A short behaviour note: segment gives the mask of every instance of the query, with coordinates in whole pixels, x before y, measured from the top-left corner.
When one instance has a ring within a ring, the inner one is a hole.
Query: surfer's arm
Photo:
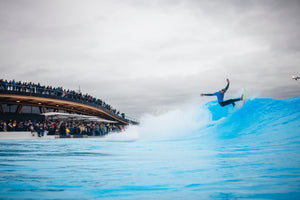
[[[201,96],[214,96],[215,94],[216,93],[212,94],[203,94],[202,92]]]
[[[228,90],[230,82],[228,78],[227,80],[227,84],[225,88],[224,87],[225,92]]]

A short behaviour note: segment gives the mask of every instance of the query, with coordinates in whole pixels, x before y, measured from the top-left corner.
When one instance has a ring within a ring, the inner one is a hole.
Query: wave
[[[222,107],[215,101],[210,102],[203,105],[191,104],[168,112],[158,116],[146,115],[142,118],[139,126],[129,127],[124,133],[108,136],[107,140],[118,140],[123,141],[130,140],[181,140],[202,138],[207,135],[225,139],[230,139],[248,135],[256,135],[268,133],[269,136],[276,135],[278,138],[278,133],[282,135],[288,135],[292,136],[300,133],[300,96],[295,98],[279,100],[273,99],[264,99],[260,98],[248,99],[243,108],[238,105],[234,108],[231,106]]]
[[[279,100],[273,99],[252,99],[248,100],[243,108],[235,110],[233,109],[227,108],[227,110],[219,111],[223,108],[209,105],[209,109],[211,110],[213,118],[212,120],[218,121],[219,115],[224,115],[221,121],[215,125],[213,131],[217,132],[221,136],[224,138],[229,138],[236,137],[240,135],[254,134],[273,133],[278,132],[294,134],[295,133],[299,133],[300,119],[300,97],[295,97],[297,98]]]

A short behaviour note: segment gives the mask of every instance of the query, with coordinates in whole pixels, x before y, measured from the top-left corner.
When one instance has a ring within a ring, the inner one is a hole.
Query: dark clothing
[[[60,135],[61,135],[65,136],[66,134],[66,127],[63,123],[60,127]]]
[[[235,102],[238,101],[242,100],[239,98],[235,98],[237,99],[231,99],[224,101],[218,103],[223,107],[227,105],[232,104],[234,106],[235,106]]]
[[[228,90],[229,86],[229,82],[228,82],[226,87],[223,89],[224,91],[222,94],[221,91],[215,92],[217,93],[209,94],[203,94],[206,96],[217,96],[218,101],[221,106],[223,107],[227,105],[232,104],[234,106],[235,106],[235,102],[238,101],[242,100],[240,98],[232,99],[231,99],[224,101],[224,95],[227,90]]]

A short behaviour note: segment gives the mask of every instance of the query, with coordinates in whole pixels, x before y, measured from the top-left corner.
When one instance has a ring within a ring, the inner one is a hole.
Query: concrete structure
[[[38,135],[35,131],[34,133],[28,132],[0,132],[0,140],[25,140],[42,139],[55,139],[55,137],[54,135],[48,136],[46,133],[44,136],[40,137],[38,137]]]

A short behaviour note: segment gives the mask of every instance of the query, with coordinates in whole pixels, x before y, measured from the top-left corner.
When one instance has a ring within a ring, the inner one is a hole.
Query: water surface
[[[52,140],[6,140],[0,141],[0,199],[7,199],[300,199],[300,98],[282,100],[266,99],[258,99],[248,100],[243,109],[220,108],[214,101],[197,109],[175,112],[158,117],[149,117],[143,120],[141,126],[137,129],[138,137],[126,137],[131,134],[130,130],[114,136],[113,139],[74,139]],[[179,123],[168,123],[173,121],[179,118]],[[119,141],[114,138],[129,138]]]

